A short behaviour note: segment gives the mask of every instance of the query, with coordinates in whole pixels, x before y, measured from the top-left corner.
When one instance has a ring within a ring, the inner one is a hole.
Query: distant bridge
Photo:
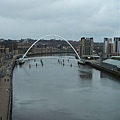
[[[62,39],[68,43],[73,50],[74,52],[80,60],[81,60],[81,59],[74,47],[64,38],[58,35],[54,34],[49,34],[51,35],[46,35],[42,37],[33,43],[25,53],[22,58],[23,60],[24,58],[33,46],[42,39],[46,37],[53,36],[58,37]]]
[[[69,45],[73,50],[76,55],[82,64],[84,62],[82,60],[75,49],[70,43],[69,41],[62,37],[58,35],[54,34],[49,34],[51,35],[46,35],[42,37],[33,43],[25,53],[23,56],[21,60],[25,59],[24,58],[33,46],[42,39],[46,37],[53,36],[58,37],[62,39],[68,43]]]
[[[75,54],[74,51],[57,51],[53,52],[46,52],[34,53],[30,53],[26,55],[28,56],[41,55],[50,54]]]

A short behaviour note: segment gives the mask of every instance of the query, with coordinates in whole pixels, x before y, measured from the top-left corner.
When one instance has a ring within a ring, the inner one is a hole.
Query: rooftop
[[[114,65],[118,67],[119,69],[120,67],[120,61],[119,60],[107,59],[101,62],[106,63]]]

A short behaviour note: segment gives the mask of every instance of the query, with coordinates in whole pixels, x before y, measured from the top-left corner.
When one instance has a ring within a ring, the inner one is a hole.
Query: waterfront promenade
[[[86,64],[96,69],[104,72],[111,75],[112,76],[116,77],[120,79],[120,72],[116,70],[111,69],[102,65],[101,62],[90,61],[89,60]]]
[[[11,97],[12,89],[12,85],[11,87],[12,83],[12,78],[13,62],[15,60],[11,59],[8,59],[10,60],[6,60],[2,66],[0,68],[0,120],[10,120],[10,116],[11,104],[11,99],[12,95]]]

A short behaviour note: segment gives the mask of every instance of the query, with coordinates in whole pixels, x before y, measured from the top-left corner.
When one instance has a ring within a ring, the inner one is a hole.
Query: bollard
[[[37,68],[37,64],[36,62],[36,66]]]
[[[29,68],[31,68],[31,64],[29,64]]]
[[[42,66],[43,66],[43,62],[41,58],[40,62],[41,61]]]

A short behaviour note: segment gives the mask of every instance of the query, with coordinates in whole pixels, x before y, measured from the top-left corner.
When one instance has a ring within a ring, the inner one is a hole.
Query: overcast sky
[[[120,0],[0,0],[0,38],[8,39],[14,39],[29,38],[38,39],[43,36],[49,34],[56,34],[61,36],[67,39],[74,40],[80,40],[81,37],[93,37],[94,41],[98,41],[102,42],[104,37],[109,37],[120,36]]]

